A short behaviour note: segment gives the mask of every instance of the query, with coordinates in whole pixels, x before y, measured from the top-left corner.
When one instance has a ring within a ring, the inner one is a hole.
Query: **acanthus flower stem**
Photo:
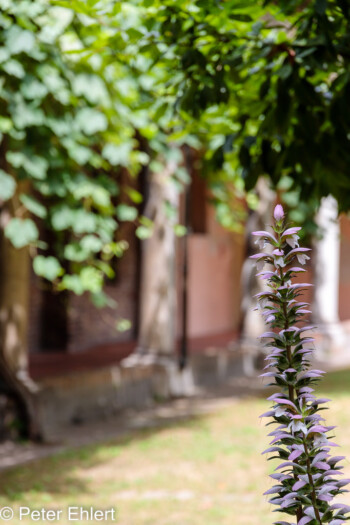
[[[303,442],[305,454],[307,458],[306,462],[307,466],[307,472],[310,486],[312,487],[311,494],[316,518],[320,525],[322,525],[322,523],[318,508],[317,509],[316,495],[315,488],[312,476],[311,470],[311,466],[309,456],[309,454],[306,441],[303,438]]]
[[[284,328],[284,330],[288,329],[289,327],[288,314],[286,304],[284,301],[283,304]],[[287,344],[286,348],[288,361],[290,368],[292,365],[291,346]],[[294,403],[294,389],[293,385],[288,385],[289,396],[289,400]],[[302,507],[300,505],[297,510],[296,518],[298,523],[300,521],[303,515]],[[280,268],[280,272],[281,284],[284,285],[284,276],[282,268]],[[297,482],[298,477],[296,472],[294,472],[294,478]],[[279,245],[281,242],[279,234]],[[295,461],[297,464],[298,462],[296,459]]]
[[[310,486],[312,487],[311,495],[316,518],[320,525],[322,525],[321,518],[317,507],[316,494],[311,471],[311,467],[307,445],[305,439],[303,439],[304,450],[307,458],[307,472]],[[285,302],[283,302],[284,330],[286,330],[290,327],[289,325],[287,308]],[[286,349],[289,366],[292,366],[292,359],[291,346],[286,344]],[[289,397],[290,401],[295,402],[294,393],[294,389],[293,385],[288,385]],[[301,520],[302,516],[303,516],[302,507],[300,506],[297,511],[297,521]],[[280,268],[280,272],[281,284],[284,285],[284,274],[282,268]],[[297,481],[298,477],[296,472],[293,476]],[[297,464],[298,462],[296,459],[295,461]],[[279,245],[280,243],[280,237],[279,239]]]
[[[267,367],[275,370],[261,375],[275,378],[271,384],[282,390],[267,398],[275,403],[272,409],[261,416],[274,418],[269,424],[279,424],[278,428],[269,434],[273,436],[270,447],[264,453],[277,452],[277,456],[282,462],[276,469],[285,469],[283,474],[271,474],[272,478],[278,482],[264,494],[273,494],[269,502],[279,507],[277,511],[295,516],[298,525],[311,523],[319,525],[326,524],[339,525],[349,519],[350,506],[338,503],[330,505],[330,501],[343,491],[349,480],[342,481],[333,479],[339,469],[334,467],[339,458],[331,458],[324,445],[329,439],[327,433],[335,427],[322,426],[319,405],[328,400],[318,399],[312,394],[314,383],[317,383],[323,372],[318,370],[309,370],[311,363],[308,357],[313,350],[303,346],[315,340],[311,337],[303,337],[301,333],[315,327],[303,325],[303,327],[295,326],[301,321],[305,322],[305,314],[312,313],[303,308],[304,304],[298,300],[298,296],[310,285],[306,283],[294,284],[293,280],[300,269],[291,265],[296,257],[302,266],[307,261],[302,255],[308,248],[299,247],[297,231],[301,228],[289,228],[282,206],[278,205],[275,210],[273,232],[259,231],[252,234],[263,239],[265,245],[271,246],[266,252],[250,256],[258,261],[258,272],[262,265],[267,264],[274,266],[273,271],[262,272],[270,290],[258,295],[258,309],[262,310],[265,320],[271,331],[266,332],[260,337],[273,340],[266,343],[265,347],[273,347],[267,358],[270,362]],[[285,520],[278,524],[287,524]],[[335,443],[329,442],[334,447]]]

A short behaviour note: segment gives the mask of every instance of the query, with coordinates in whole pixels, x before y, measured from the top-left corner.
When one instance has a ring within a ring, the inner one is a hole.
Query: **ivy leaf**
[[[34,34],[30,31],[21,29],[18,25],[14,25],[7,30],[6,41],[6,46],[11,54],[18,54],[22,52],[29,54],[32,50],[35,45],[35,39]]]
[[[84,287],[79,276],[80,275],[71,275],[67,274],[69,275],[64,275],[59,287],[62,290],[66,289],[71,291],[78,295],[81,295],[85,292]]]
[[[109,191],[100,185],[86,179],[86,180],[80,180],[76,187],[73,188],[72,192],[75,198],[79,200],[86,198],[90,198],[96,206],[103,208],[108,208],[111,204],[110,195]]]
[[[40,41],[44,42],[48,44],[53,44],[69,25],[72,21],[74,17],[74,10],[59,6],[52,6],[47,13],[48,15],[46,18],[45,23],[39,35]]]
[[[8,174],[4,171],[0,169],[0,200],[1,200],[5,201],[9,199],[14,195],[16,187],[16,183],[13,177]]]
[[[74,77],[72,84],[73,89],[74,93],[78,96],[84,96],[87,100],[93,104],[103,103],[106,99],[108,97],[108,93],[104,84],[101,78],[96,75],[80,74]]]
[[[48,92],[47,88],[43,83],[36,79],[32,77],[26,77],[21,85],[21,91],[24,97],[30,100],[36,100],[44,98]]]
[[[139,204],[143,201],[143,197],[141,193],[133,188],[129,188],[131,187],[125,189],[125,190],[127,194],[130,198],[135,204]]]
[[[25,75],[25,70],[22,65],[21,63],[14,59],[7,61],[3,66],[2,65],[4,71],[9,75],[18,78],[23,78]]]
[[[82,108],[77,114],[75,121],[76,127],[81,131],[87,135],[92,135],[98,132],[104,131],[107,129],[108,123],[106,116],[101,112],[97,110],[90,108]]]
[[[34,258],[33,265],[34,270],[37,275],[51,281],[62,275],[64,271],[59,262],[55,257],[51,256],[46,257],[41,255],[39,255]]]
[[[1,117],[0,115],[0,132],[4,133],[8,133],[13,127],[13,123],[12,123],[11,119],[5,117]]]
[[[174,227],[174,231],[176,236],[178,237],[182,237],[186,235],[187,231],[187,229],[185,226],[180,224],[176,224]]]
[[[82,262],[86,260],[89,255],[89,251],[83,249],[81,245],[77,243],[70,243],[72,244],[67,244],[64,249],[64,255],[65,259],[70,260],[68,261]]]
[[[44,219],[47,215],[47,211],[44,205],[42,204],[30,195],[25,194],[21,194],[19,198],[20,198],[20,200],[24,205],[27,209],[29,211],[40,218]],[[0,183],[1,185],[1,180]]]
[[[15,168],[23,168],[27,173],[29,175],[36,179],[42,180],[46,177],[48,166],[48,161],[43,157],[29,153],[25,153],[18,151],[8,151],[6,155],[7,161]]]
[[[103,157],[109,161],[113,165],[120,165],[127,166],[129,162],[130,158],[130,154],[132,150],[133,146],[132,141],[128,142],[116,145],[116,144],[109,143],[104,146],[102,153]]]
[[[138,214],[138,210],[134,207],[125,204],[121,204],[116,207],[116,212],[117,216],[120,221],[133,221],[137,218]]]
[[[114,308],[117,306],[116,302],[102,291],[99,292],[91,294],[91,297],[92,301],[96,308],[102,308],[107,307]]]
[[[96,228],[96,217],[94,213],[90,213],[83,209],[80,209],[75,212],[74,216],[74,220],[72,224],[73,231],[78,234],[85,233],[91,233],[95,232]]]
[[[121,318],[122,319],[118,319],[116,323],[116,327],[117,331],[122,332],[123,332],[127,331],[131,329],[132,325],[131,321],[129,319]]]
[[[98,253],[103,248],[103,244],[101,240],[101,239],[94,235],[86,235],[81,239],[80,244],[84,250],[88,251],[89,252],[93,252]]]
[[[102,272],[92,267],[86,267],[81,270],[80,277],[81,283],[85,291],[88,291],[92,293],[98,293],[102,289],[103,283],[103,276]]]
[[[5,235],[12,243],[16,248],[21,248],[37,240],[39,236],[39,233],[37,227],[34,222],[30,219],[12,218],[7,225],[5,229]]]
[[[54,229],[58,231],[62,231],[66,229],[70,228],[74,220],[74,210],[72,210],[67,206],[61,206],[53,210],[51,217],[51,223]]]
[[[152,236],[153,232],[153,230],[149,227],[141,225],[137,228],[135,234],[136,232],[137,237],[142,240],[148,239]]]

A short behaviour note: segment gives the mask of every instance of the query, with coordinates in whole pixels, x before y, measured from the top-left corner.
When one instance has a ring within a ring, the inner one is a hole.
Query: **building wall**
[[[206,203],[206,228],[204,233],[193,233],[188,236],[188,262],[189,266],[188,281],[188,336],[193,338],[222,333],[238,331],[241,318],[241,284],[240,280],[244,254],[244,240],[242,235],[234,234],[223,229],[215,220],[215,212],[212,206]],[[183,263],[181,246],[183,241],[180,240],[177,266],[178,298],[178,335],[181,336],[182,298],[182,279]]]
[[[188,278],[188,336],[193,338],[229,332],[235,332],[239,330],[241,318],[241,271],[245,251],[243,235],[234,234],[225,230],[215,221],[214,210],[210,205],[206,204],[205,230],[201,233],[193,233],[188,236],[189,273]],[[138,242],[135,238],[133,224],[123,225],[122,236],[128,240],[130,246],[124,257],[118,260],[116,280],[106,284],[106,293],[117,302],[116,310],[108,308],[98,309],[93,305],[88,295],[79,296],[71,295],[69,310],[69,327],[70,341],[67,349],[61,349],[71,353],[80,352],[92,347],[112,342],[127,341],[136,338],[138,319],[138,291],[139,253]],[[350,318],[350,219],[343,216],[341,220],[341,243],[339,301],[339,314],[342,321]],[[31,281],[30,301],[29,344],[30,352],[45,351],[39,347],[40,332],[41,284],[39,279],[33,275]],[[182,300],[183,240],[179,238],[177,249],[177,335],[181,335]],[[132,328],[124,332],[117,332],[115,323],[119,319],[129,319],[132,323]],[[308,268],[308,274],[302,274],[298,279],[303,282],[312,282],[312,272]],[[308,290],[304,296],[304,300],[312,300],[312,291]]]
[[[136,329],[137,317],[137,242],[136,241],[133,224],[124,224],[121,230],[121,237],[129,242],[129,248],[121,259],[117,260],[115,281],[107,284],[104,292],[116,302],[116,308],[106,308],[98,309],[92,303],[90,297],[86,294],[79,296],[72,295],[70,304],[69,319],[69,325],[70,339],[68,348],[69,352],[78,352],[97,345],[113,342],[127,341],[134,337],[134,333]],[[120,319],[128,319],[132,324],[131,329],[123,332],[117,331],[116,322]]]
[[[138,268],[138,242],[135,236],[135,227],[130,223],[124,223],[120,229],[119,236],[129,242],[129,248],[121,259],[116,260],[116,278],[111,282],[107,282],[104,292],[116,302],[116,308],[96,308],[90,298],[89,294],[78,296],[72,293],[69,298],[68,317],[69,342],[67,348],[61,349],[70,353],[79,352],[98,345],[114,342],[128,341],[136,337],[137,323],[138,292],[137,288]],[[31,292],[29,334],[28,332],[29,348],[30,353],[45,352],[45,348],[40,348],[40,338],[41,322],[40,315],[42,303],[41,294],[42,282],[33,273],[31,281]],[[127,319],[133,324],[129,330],[121,332],[116,329],[116,322],[121,319]]]
[[[236,247],[232,236],[224,236],[218,237],[207,235],[192,235],[189,240],[189,287],[189,337],[195,337],[234,330],[238,328],[240,297],[240,284],[234,272]]]

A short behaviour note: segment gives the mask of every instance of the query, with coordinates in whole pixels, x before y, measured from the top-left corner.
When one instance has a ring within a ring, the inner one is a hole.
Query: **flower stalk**
[[[274,213],[274,221],[271,231],[253,232],[261,252],[252,256],[256,262],[259,278],[266,280],[267,290],[257,294],[258,307],[270,329],[261,336],[269,352],[266,358],[267,364],[262,376],[272,379],[270,384],[279,390],[268,398],[273,404],[271,409],[260,417],[273,418],[267,425],[278,425],[269,435],[273,437],[269,447],[263,454],[273,454],[270,459],[277,458],[282,461],[271,475],[276,484],[264,493],[272,496],[269,502],[277,507],[275,511],[287,514],[292,521],[276,521],[274,525],[341,525],[350,519],[350,507],[340,503],[332,503],[334,497],[344,492],[349,479],[338,480],[343,468],[339,464],[344,457],[330,455],[331,448],[336,446],[330,434],[335,427],[326,426],[320,412],[330,400],[315,397],[313,388],[324,374],[321,370],[312,369],[310,361],[314,340],[308,333],[315,327],[308,325],[306,317],[310,312],[308,303],[302,300],[302,294],[311,285],[307,283],[294,283],[295,276],[306,271],[302,267],[309,258],[310,249],[299,246],[299,227],[289,227],[282,206],[277,204]]]

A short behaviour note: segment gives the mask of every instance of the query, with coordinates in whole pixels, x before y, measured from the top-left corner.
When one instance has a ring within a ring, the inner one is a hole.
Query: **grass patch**
[[[209,415],[167,427],[137,432],[119,441],[96,446],[87,446],[28,464],[0,474],[0,506],[12,506],[17,514],[19,506],[41,507],[63,509],[60,525],[69,525],[64,513],[69,505],[102,508],[116,507],[118,512],[117,525],[269,525],[278,518],[262,494],[271,484],[267,475],[274,467],[261,456],[261,452],[268,444],[267,431],[257,416],[268,408],[268,403],[261,399],[248,399],[237,402],[232,400],[232,405]],[[350,457],[350,370],[328,374],[318,390],[333,398],[332,410],[325,412],[328,424],[339,425],[337,441],[342,446],[338,453]],[[34,523],[28,520],[19,521],[16,517],[10,522],[14,525]],[[350,477],[350,463],[346,462],[346,477]],[[343,501],[350,503],[350,498],[344,497]],[[48,523],[40,519],[36,523]]]

